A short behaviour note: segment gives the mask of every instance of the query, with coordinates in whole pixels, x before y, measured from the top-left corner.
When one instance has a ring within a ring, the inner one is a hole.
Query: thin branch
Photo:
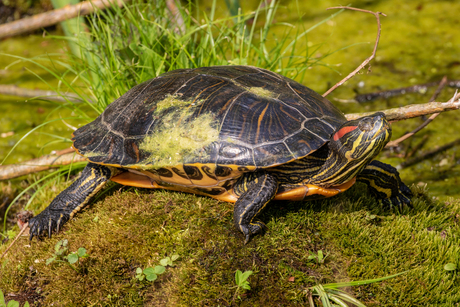
[[[82,100],[78,96],[71,94],[67,94],[63,95],[53,91],[43,90],[38,90],[23,88],[19,87],[15,85],[0,85],[0,94],[4,95],[8,95],[21,97],[28,98],[43,98],[49,100],[63,102],[71,101],[72,102],[81,102]]]
[[[72,148],[60,151],[53,154],[47,155],[21,163],[2,166],[0,166],[0,180],[6,180],[37,172],[59,167],[59,166],[66,165],[73,163],[87,161],[84,157],[76,154]]]
[[[27,228],[28,230],[28,222],[22,226],[21,230],[18,234],[13,241],[2,254],[0,257],[0,260],[3,259],[3,258],[15,243],[18,239],[25,231]]]
[[[345,102],[352,102],[363,103],[372,101],[380,98],[384,98],[384,99],[409,93],[425,93],[429,87],[431,87],[439,85],[439,82],[428,82],[430,83],[419,84],[411,86],[394,89],[383,91],[368,93],[360,94],[356,95],[353,99],[346,100]],[[460,88],[460,80],[448,80],[446,86],[456,88]],[[335,99],[339,102],[341,100]]]
[[[379,112],[385,113],[387,120],[392,121],[398,121],[412,118],[430,114],[443,112],[445,111],[456,110],[460,108],[460,93],[455,95],[455,97],[448,102],[433,102],[422,104],[418,104],[410,105],[403,107],[384,110]],[[349,120],[353,120],[362,117],[371,115],[376,112],[367,112],[365,113],[356,113],[346,114],[345,117]]]
[[[420,156],[407,160],[403,162],[399,165],[398,164],[397,169],[401,169],[418,163],[424,160],[431,158],[440,153],[455,146],[460,145],[460,139],[457,139],[436,149],[429,151],[425,153]]]
[[[421,130],[434,120],[440,113],[440,112],[432,114],[424,123],[423,123],[418,127],[412,131],[395,140],[388,143],[387,143],[386,147],[396,147],[402,142]],[[429,102],[433,102],[435,100],[447,83],[447,78],[448,77],[444,76],[435,92],[430,99]]]
[[[175,0],[166,0],[166,4],[169,11],[173,17],[173,21],[176,23],[178,32],[181,33],[185,33],[185,23],[182,16],[180,11],[177,6],[175,2]]]
[[[340,81],[322,95],[324,97],[325,97],[338,87],[342,85],[344,83],[351,78],[363,68],[374,58],[376,53],[380,37],[381,29],[381,25],[379,15],[387,16],[384,13],[380,12],[375,12],[351,7],[339,6],[337,7],[333,7],[327,8],[327,10],[332,9],[346,9],[358,11],[373,14],[376,18],[377,19],[378,31],[377,36],[372,54],[370,57],[369,57],[360,65],[352,72],[346,77]]]
[[[52,25],[68,19],[86,15],[93,13],[97,9],[104,9],[113,5],[121,6],[125,4],[123,0],[93,0],[91,1],[85,1],[75,5],[69,5],[62,8],[54,10],[12,22],[6,24],[0,25],[0,39],[21,34],[24,33]]]

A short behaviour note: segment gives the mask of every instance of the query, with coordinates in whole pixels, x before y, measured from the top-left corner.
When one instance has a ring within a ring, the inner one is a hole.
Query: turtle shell
[[[252,169],[269,167],[285,163],[306,156],[319,148],[328,141],[331,134],[346,120],[343,114],[330,102],[312,90],[290,79],[267,70],[248,66],[217,66],[172,71],[136,86],[112,103],[107,108],[97,119],[75,131],[73,136],[74,148],[91,162],[125,168],[146,169],[159,169],[176,165],[202,164],[248,166]]]

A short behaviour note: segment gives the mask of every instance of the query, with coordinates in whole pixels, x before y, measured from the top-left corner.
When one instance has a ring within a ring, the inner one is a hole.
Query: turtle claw
[[[245,237],[245,239],[244,244],[245,244],[249,243],[252,238],[253,237],[258,234],[263,234],[268,229],[266,225],[262,222],[261,221],[257,221],[252,223],[248,225],[244,225],[246,226],[241,225],[240,229],[243,233]]]
[[[51,211],[47,208],[40,213],[40,214],[33,218],[29,221],[30,229],[30,235],[29,239],[32,240],[34,236],[40,239],[46,231],[49,238],[51,238],[53,232],[59,232],[60,226],[64,223],[69,219],[66,214],[59,213]]]

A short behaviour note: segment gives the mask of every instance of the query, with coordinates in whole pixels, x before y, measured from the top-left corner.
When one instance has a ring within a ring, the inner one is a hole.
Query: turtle
[[[243,234],[245,243],[266,230],[265,224],[256,217],[273,200],[300,201],[330,197],[346,191],[357,181],[366,183],[371,195],[383,206],[400,208],[411,203],[412,192],[401,180],[398,172],[394,167],[374,159],[391,137],[391,127],[382,112],[348,121],[342,112],[328,100],[312,90],[291,79],[268,70],[250,66],[214,66],[170,71],[134,87],[113,102],[92,122],[74,131],[72,139],[74,150],[89,161],[79,178],[63,191],[39,214],[30,220],[30,239],[57,231],[80,210],[89,204],[91,199],[109,180],[125,185],[144,188],[167,189],[212,197],[222,201],[235,203],[233,216],[235,227]]]

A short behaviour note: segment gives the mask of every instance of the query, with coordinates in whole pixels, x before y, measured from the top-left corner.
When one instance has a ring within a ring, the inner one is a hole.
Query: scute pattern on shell
[[[259,68],[247,66],[216,66],[172,71],[136,86],[108,106],[106,110],[94,121],[75,131],[73,139],[76,150],[94,163],[116,165],[129,168],[148,161],[155,169],[155,161],[148,152],[140,149],[140,145],[145,137],[156,131],[162,131],[165,124],[161,119],[175,111],[173,107],[155,113],[156,105],[169,95],[181,100],[190,102],[184,116],[177,122],[189,122],[201,115],[212,114],[214,121],[219,132],[219,139],[205,148],[201,148],[194,154],[183,157],[183,163],[190,164],[194,163],[267,167],[280,164],[303,157],[316,150],[326,143],[333,132],[346,120],[343,114],[330,102],[312,90],[284,76]],[[256,95],[250,88],[261,88],[274,94],[269,97]]]

